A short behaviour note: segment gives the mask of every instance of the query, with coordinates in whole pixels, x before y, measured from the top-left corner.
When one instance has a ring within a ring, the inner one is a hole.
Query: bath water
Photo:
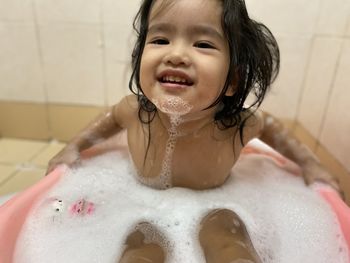
[[[133,231],[138,223],[149,222],[156,226],[162,233],[162,237],[148,233],[149,241],[160,243],[167,252],[167,262],[176,263],[195,262],[205,262],[198,240],[199,225],[203,217],[210,211],[217,208],[226,208],[235,211],[245,223],[255,248],[264,263],[349,263],[347,256],[348,252],[335,216],[328,205],[312,190],[304,186],[302,180],[277,167],[272,161],[262,156],[250,155],[242,156],[236,164],[231,176],[224,186],[212,190],[198,191],[181,188],[172,188],[164,190],[153,189],[142,184],[138,181],[133,167],[126,156],[116,151],[83,162],[80,168],[67,170],[66,175],[47,193],[36,203],[24,226],[16,250],[14,263],[65,262],[69,263],[118,262],[124,249],[124,243],[128,234]]]

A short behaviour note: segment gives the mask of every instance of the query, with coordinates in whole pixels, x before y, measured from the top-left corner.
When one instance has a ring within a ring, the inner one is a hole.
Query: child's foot
[[[146,237],[144,233],[140,230],[136,230],[128,236],[125,243],[126,247],[119,262],[120,263],[165,263],[165,254],[163,248],[159,245],[155,243],[151,243],[145,242]],[[148,232],[152,231],[152,235],[156,235],[157,237],[161,238],[159,231],[149,223],[142,223],[135,229],[142,229],[146,228]]]
[[[215,210],[210,213],[202,220],[199,235],[199,240],[203,250],[207,263],[230,263],[234,262],[257,263],[261,263],[261,261],[253,246],[244,224],[237,214],[226,209]]]

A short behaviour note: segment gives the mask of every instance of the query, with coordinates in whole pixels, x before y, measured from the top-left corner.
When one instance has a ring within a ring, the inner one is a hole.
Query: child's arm
[[[127,114],[128,110],[128,106],[127,97],[119,103],[114,106],[110,107],[108,110],[101,114],[71,140],[64,149],[63,149],[54,157],[50,160],[48,166],[47,173],[51,172],[57,165],[61,164],[65,164],[70,166],[80,161],[80,153],[84,150],[89,148],[97,143],[109,138],[114,135],[120,131],[124,128],[123,119],[126,119],[123,115]]]
[[[258,128],[256,130],[261,140],[269,145],[280,153],[298,164],[302,168],[304,180],[307,184],[311,184],[315,182],[323,182],[329,185],[343,195],[337,180],[322,166],[314,154],[288,131],[288,129],[284,127],[282,123],[269,114],[262,112],[257,112],[256,117],[257,121],[255,122]]]

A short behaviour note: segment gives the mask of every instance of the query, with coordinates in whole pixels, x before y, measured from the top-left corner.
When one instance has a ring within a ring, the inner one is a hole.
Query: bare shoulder
[[[134,95],[128,95],[121,99],[120,102],[113,106],[113,115],[116,122],[123,128],[128,128],[131,123],[138,120],[138,104],[137,97]]]
[[[243,131],[243,143],[244,145],[250,141],[252,139],[260,136],[262,130],[264,125],[264,113],[260,110],[253,111],[247,110],[249,111],[244,112],[241,117],[244,122]]]

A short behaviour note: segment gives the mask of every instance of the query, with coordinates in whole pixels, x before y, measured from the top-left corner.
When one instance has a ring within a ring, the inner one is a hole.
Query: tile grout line
[[[45,169],[46,167],[32,163],[33,160],[47,149],[50,145],[50,143],[45,143],[45,145],[44,145],[34,153],[27,160],[21,161],[12,162],[0,161],[0,165],[8,166],[16,168],[15,169],[15,173],[21,171],[21,168],[25,168],[27,166],[31,167],[35,169]],[[28,140],[26,141],[36,142],[38,141],[36,140]],[[0,187],[2,184],[3,183],[0,183]],[[44,141],[39,141],[42,142],[46,142]]]
[[[307,62],[305,66],[301,88],[301,90],[298,96],[297,108],[296,110],[295,117],[295,121],[299,122],[299,120],[301,112],[301,107],[307,88],[306,86],[308,75],[309,74],[312,60],[313,50],[315,43],[315,37],[314,34],[311,38],[310,44],[307,57]]]
[[[19,171],[17,167],[16,167],[15,171],[14,171],[7,177],[2,181],[0,183],[0,190],[2,187],[3,186],[12,179],[14,178]]]
[[[47,143],[43,146],[37,151],[29,158],[26,161],[22,162],[10,163],[4,162],[0,162],[0,164],[3,164],[7,166],[11,166],[15,168],[15,170],[9,174],[9,176],[4,179],[4,180],[0,182],[0,191],[1,189],[1,188],[13,179],[22,171],[21,167],[25,166],[27,164],[31,165],[34,169],[35,171],[44,170],[45,170],[46,167],[42,167],[38,165],[32,163],[33,158],[34,159],[46,149],[51,145],[48,143]],[[15,191],[19,189],[10,189],[10,193],[17,192]],[[29,140],[32,141],[36,141],[34,140]]]
[[[28,161],[26,161],[30,163],[38,156],[48,148],[49,148],[50,144],[51,143],[46,143],[46,145],[44,146],[35,153],[31,156],[33,157],[28,158]]]
[[[298,123],[301,113],[301,108],[307,88],[306,86],[308,75],[309,74],[313,56],[313,52],[317,36],[317,28],[320,22],[321,18],[321,12],[323,4],[323,0],[319,1],[318,2],[318,10],[317,17],[314,22],[311,37],[311,42],[310,44],[308,53],[306,66],[305,71],[303,75],[303,78],[301,90],[298,97],[297,107],[295,115],[295,119]],[[316,143],[315,150],[317,145]]]
[[[105,27],[104,6],[104,2],[100,0],[99,9],[100,7],[99,14],[99,27],[100,43],[99,47],[101,52],[102,66],[102,74],[103,78],[102,83],[103,81],[104,99],[104,107],[107,107],[108,103],[108,94],[107,73],[107,60],[106,55],[107,57],[106,50],[106,36]]]
[[[39,60],[42,76],[42,80],[43,90],[45,98],[46,118],[46,122],[48,130],[48,137],[52,137],[52,129],[50,119],[49,94],[48,89],[47,78],[45,69],[45,65],[43,53],[41,34],[39,24],[35,0],[31,0],[31,2],[33,17],[35,28],[35,32],[37,47],[37,51],[39,56]]]
[[[335,89],[336,80],[338,71],[340,66],[341,56],[344,50],[345,46],[345,40],[343,40],[339,49],[339,52],[337,56],[337,59],[335,67],[334,67],[332,79],[330,85],[327,96],[328,99],[325,105],[319,131],[318,130],[317,139],[316,152],[318,149],[321,145],[321,137],[326,124],[326,121],[328,113],[331,103]]]
[[[340,64],[341,56],[345,48],[345,41],[349,39],[350,39],[350,36],[347,35],[347,31],[350,26],[350,15],[348,15],[348,16],[345,23],[345,28],[343,33],[342,36],[337,35],[335,36],[328,36],[328,34],[322,35],[324,34],[320,34],[320,37],[330,37],[340,39],[342,40],[337,59],[335,67],[333,71],[333,74],[329,90],[328,91],[328,99],[325,106],[323,113],[323,115],[317,136],[317,143],[315,147],[316,152],[323,147],[325,149],[329,152],[327,148],[323,146],[321,142],[321,138],[326,121],[328,111],[330,107],[331,101],[335,87],[335,84],[338,70],[340,66]],[[335,159],[336,161],[340,163],[336,158]]]

